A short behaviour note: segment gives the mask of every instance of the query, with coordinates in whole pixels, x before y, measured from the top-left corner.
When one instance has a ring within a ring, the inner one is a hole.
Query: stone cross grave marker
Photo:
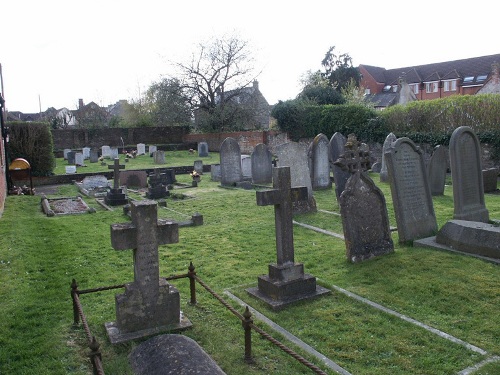
[[[462,126],[454,130],[451,137],[449,146],[453,193],[454,207],[454,219],[484,222],[489,222],[489,213],[485,206],[484,195],[484,191],[479,140],[471,128],[466,126]]]
[[[125,165],[120,164],[119,158],[114,158],[114,165],[108,165],[108,169],[113,169],[113,187],[107,194],[105,198],[105,203],[111,205],[118,205],[127,204],[128,200],[126,195],[119,186],[120,178],[120,169],[124,169]]]
[[[384,195],[371,179],[365,171],[370,158],[366,150],[360,152],[359,145],[355,135],[351,133],[345,146],[345,153],[334,163],[352,174],[348,180],[339,200],[341,215],[346,246],[346,256],[348,261],[354,263],[369,259],[376,256],[394,252],[394,246],[391,236],[389,221]]]
[[[106,323],[106,327],[109,339],[114,344],[155,334],[164,331],[187,329],[192,324],[180,312],[180,298],[178,290],[159,275],[159,260],[158,245],[177,243],[179,238],[178,231],[178,223],[157,218],[157,202],[149,200],[131,201],[131,213],[132,223],[111,224],[111,239],[112,247],[116,250],[124,250],[133,249],[134,269],[134,282],[126,284],[124,293],[115,296],[116,314],[116,322]]]
[[[435,235],[438,229],[431,195],[422,151],[409,139],[409,138],[403,137],[396,140],[385,155],[392,197],[400,242],[402,243]]]
[[[119,181],[120,169],[124,169],[125,167],[125,165],[120,164],[119,158],[115,158],[114,160],[114,164],[112,165],[108,165],[108,169],[113,169],[113,187],[114,189],[118,189],[119,187]]]
[[[269,264],[269,275],[263,275],[258,277],[258,287],[247,289],[248,293],[262,300],[274,309],[279,309],[290,303],[328,293],[328,290],[316,285],[316,278],[304,272],[303,264],[295,262],[294,255],[293,226],[293,214],[292,201],[308,200],[307,187],[291,187],[290,167],[278,167],[273,169],[273,189],[256,192],[257,205],[261,206],[274,205],[275,218],[277,264]]]

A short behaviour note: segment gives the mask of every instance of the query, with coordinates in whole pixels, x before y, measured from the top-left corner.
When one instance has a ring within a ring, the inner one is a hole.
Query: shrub
[[[32,171],[32,175],[37,176],[46,176],[51,174],[55,166],[55,159],[53,153],[53,141],[49,123],[33,122],[11,122],[6,124],[9,129],[8,157],[11,161],[17,158],[24,158],[30,163]]]

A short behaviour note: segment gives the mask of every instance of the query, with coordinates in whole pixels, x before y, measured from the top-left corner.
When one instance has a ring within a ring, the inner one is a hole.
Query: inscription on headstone
[[[391,191],[399,237],[399,242],[406,242],[435,235],[438,229],[424,161],[422,152],[409,138],[403,137],[394,142],[392,146],[385,155]]]
[[[489,222],[489,213],[485,206],[480,144],[476,135],[470,127],[462,126],[454,130],[450,139],[450,160],[452,180],[454,207],[454,219],[484,222]]]

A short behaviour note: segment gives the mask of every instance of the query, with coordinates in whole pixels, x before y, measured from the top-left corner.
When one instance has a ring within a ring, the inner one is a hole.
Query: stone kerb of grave
[[[292,201],[308,200],[307,188],[303,187],[291,187],[290,167],[278,167],[273,169],[273,189],[255,192],[258,206],[274,205],[275,213],[275,222],[276,242],[277,264],[269,264],[269,274],[258,276],[258,287],[246,289],[248,293],[262,300],[272,308],[276,310],[280,309],[291,303],[329,293],[329,290],[317,285],[315,276],[305,274],[303,264],[295,262],[294,257],[293,226],[293,214]]]
[[[126,284],[124,293],[116,296],[115,300],[116,310],[116,322],[107,323],[105,324],[110,341],[114,344],[167,331],[173,331],[187,328],[192,325],[183,315],[180,309],[180,298],[178,290],[159,275],[159,260],[158,245],[177,243],[179,238],[177,223],[157,218],[157,202],[149,200],[142,201],[134,201],[130,204],[132,223],[116,224],[111,224],[111,239],[112,247],[116,250],[134,249],[134,282]]]

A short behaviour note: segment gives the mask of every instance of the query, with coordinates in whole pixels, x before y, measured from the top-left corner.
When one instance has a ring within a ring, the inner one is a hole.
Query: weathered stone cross
[[[353,174],[359,171],[365,171],[371,169],[371,162],[369,152],[359,142],[354,134],[349,134],[347,141],[345,145],[345,149],[344,154],[340,155],[338,160],[333,163],[338,166],[343,170]]]
[[[112,165],[108,165],[108,169],[113,169],[113,177],[114,183],[113,181],[114,187],[113,185],[114,189],[118,189],[119,187],[119,173],[120,169],[124,169],[125,167],[125,165],[120,165],[119,160],[119,158],[115,158],[114,160],[114,164]]]
[[[279,266],[294,262],[293,220],[293,211],[292,202],[294,202],[308,199],[307,187],[299,187],[291,188],[291,184],[290,167],[275,167],[273,170],[273,190],[257,191],[256,196],[258,206],[274,205],[275,217],[276,239],[277,263]]]

